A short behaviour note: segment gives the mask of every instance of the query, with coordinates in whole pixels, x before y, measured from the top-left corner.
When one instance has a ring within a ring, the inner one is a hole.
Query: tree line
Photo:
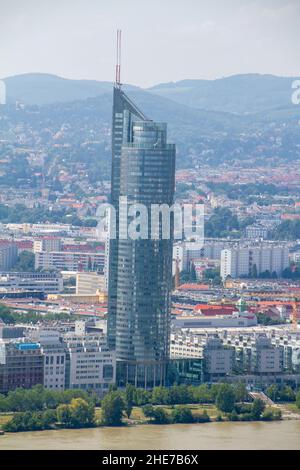
[[[35,311],[29,311],[25,313],[19,312],[14,311],[8,307],[0,303],[0,318],[5,324],[28,323],[36,323],[40,321],[44,322],[48,320],[49,321],[62,320],[70,320],[70,315],[66,313],[54,314],[53,313],[41,314]],[[72,315],[72,321],[77,316]]]
[[[210,385],[204,384],[199,386],[183,385],[175,385],[171,387],[155,387],[151,390],[140,389],[128,384],[124,390],[119,390],[112,386],[108,393],[101,399],[95,395],[81,390],[54,391],[45,389],[42,385],[37,385],[30,390],[18,389],[10,392],[5,396],[0,394],[0,412],[15,412],[11,420],[4,425],[3,429],[9,432],[28,431],[56,428],[76,428],[98,426],[120,426],[126,424],[123,417],[131,418],[133,407],[141,407],[144,416],[148,423],[159,424],[184,423],[208,423],[211,419],[206,411],[192,413],[191,406],[197,404],[212,404],[218,409],[217,421],[227,420],[236,421],[276,420],[281,418],[281,413],[279,409],[265,408],[265,404],[259,399],[255,399],[252,403],[247,402],[248,394],[244,383],[240,382],[235,384],[219,383]],[[297,393],[289,387],[280,388],[276,386],[271,386],[265,391],[273,399],[296,400],[296,404],[300,409],[300,389]],[[96,406],[101,407],[101,417],[96,420],[95,411]]]

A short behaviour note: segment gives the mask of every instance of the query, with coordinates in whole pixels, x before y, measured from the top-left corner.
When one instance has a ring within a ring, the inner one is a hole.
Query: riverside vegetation
[[[13,432],[68,428],[79,428],[99,426],[119,426],[133,423],[137,424],[144,423],[162,424],[185,423],[202,423],[212,421],[254,421],[261,420],[268,421],[281,419],[281,410],[270,407],[266,408],[264,403],[260,399],[256,399],[251,403],[247,401],[247,392],[243,383],[232,385],[224,383],[210,385],[204,384],[199,386],[177,385],[168,388],[164,387],[154,387],[151,391],[137,388],[128,384],[125,390],[120,391],[113,387],[109,391],[101,400],[96,395],[80,390],[53,391],[45,389],[42,385],[38,385],[29,390],[19,389],[10,392],[5,396],[0,394],[0,424],[5,432]],[[300,409],[300,390],[294,395],[296,404]]]

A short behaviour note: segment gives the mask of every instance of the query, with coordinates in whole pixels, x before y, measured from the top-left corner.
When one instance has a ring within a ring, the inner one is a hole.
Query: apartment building
[[[223,376],[228,375],[232,372],[235,358],[234,351],[231,347],[224,346],[222,342],[219,338],[213,338],[208,338],[208,339],[203,349],[203,355],[205,372],[211,377],[218,376]]]
[[[15,243],[7,241],[7,242],[4,241],[0,243],[0,270],[8,270],[10,269],[16,264],[18,256],[18,251],[17,246]]]
[[[246,227],[245,232],[245,238],[250,239],[267,239],[269,231],[268,230],[265,226],[261,225],[255,224],[254,225],[250,225]]]
[[[171,333],[170,350],[170,355],[171,359],[184,358],[202,358],[204,363],[204,372],[207,378],[212,378],[215,376],[224,376],[229,374],[232,372],[234,363],[234,349],[228,346],[224,346],[222,342],[218,337],[213,336],[173,333]]]
[[[60,274],[56,273],[38,272],[2,272],[0,275],[0,289],[9,291],[10,290],[35,291],[42,292],[46,294],[53,294],[61,292],[63,289],[63,280]]]
[[[70,271],[99,271],[103,272],[104,266],[105,252],[93,252],[89,253],[81,252],[49,252],[43,251],[35,253],[35,269],[41,268],[45,270],[52,269]]]
[[[284,370],[294,373],[299,374],[300,372],[300,331],[290,332],[284,332],[275,330],[271,337],[272,344],[278,347],[282,350],[283,360],[283,364]]]
[[[33,245],[33,252],[36,253],[44,251],[47,252],[60,251],[62,246],[61,238],[52,236],[47,236],[49,237],[44,237],[40,239],[36,240],[34,240]]]
[[[283,371],[283,356],[281,348],[272,345],[271,340],[264,335],[261,335],[256,338],[255,343],[252,349],[252,356],[251,361],[252,365],[251,370],[255,373],[264,374],[275,373],[279,373]]]
[[[250,334],[230,334],[223,337],[223,343],[230,346],[234,347],[235,351],[235,358],[236,370],[240,373],[257,374],[264,375],[280,373],[284,371],[283,349],[273,344],[270,338],[263,333],[255,334],[248,333]]]
[[[271,274],[276,273],[277,276],[281,276],[284,269],[286,269],[289,265],[289,251],[286,246],[270,245],[262,245],[258,246],[241,246],[222,250],[221,255],[221,266],[220,270],[222,279],[225,280],[228,276],[235,278],[250,276],[255,277],[263,273],[268,272]]]
[[[221,252],[224,248],[228,248],[232,246],[234,242],[230,242],[225,240],[216,241],[218,240],[205,240],[204,244],[201,248],[193,249],[191,244],[187,244],[184,242],[178,242],[173,244],[173,274],[175,274],[176,264],[176,260],[178,263],[179,271],[185,271],[189,270],[191,263],[195,260],[205,259],[214,260],[220,260]]]

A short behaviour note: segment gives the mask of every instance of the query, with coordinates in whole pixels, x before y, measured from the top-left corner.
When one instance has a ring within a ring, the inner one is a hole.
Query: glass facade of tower
[[[109,346],[114,350],[116,346],[116,325],[117,303],[117,289],[118,267],[119,209],[120,185],[120,169],[121,151],[123,143],[127,143],[130,137],[131,121],[133,118],[145,120],[147,118],[136,107],[122,91],[119,87],[114,87],[113,102],[112,131],[112,156],[111,179],[111,203],[114,207],[116,211],[116,239],[109,240],[108,294],[108,340]]]
[[[108,334],[110,346],[116,350],[117,360],[124,362],[122,367],[126,372],[127,380],[138,385],[164,383],[165,367],[169,354],[170,314],[170,299],[172,276],[172,222],[171,226],[171,238],[161,239],[161,218],[158,227],[158,235],[156,239],[151,239],[151,205],[167,204],[170,208],[173,203],[175,176],[175,146],[167,143],[167,135],[166,124],[153,122],[145,118],[133,105],[122,91],[116,88],[114,94],[113,131],[112,202],[117,209],[117,239],[110,241],[109,300],[108,321]],[[119,208],[119,197],[126,198],[128,206],[132,204],[143,204],[148,210],[147,239],[120,238],[120,229],[123,223],[129,225],[132,219],[126,216],[126,220],[120,219]]]

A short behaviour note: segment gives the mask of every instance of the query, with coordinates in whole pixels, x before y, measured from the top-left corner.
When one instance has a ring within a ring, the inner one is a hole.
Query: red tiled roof
[[[197,304],[194,310],[198,311],[200,310],[202,314],[203,315],[207,316],[222,315],[232,315],[232,313],[237,310],[234,306],[230,306],[210,305],[203,305],[199,304],[198,306]]]
[[[188,283],[187,283],[185,284],[183,284],[178,287],[178,290],[205,290],[210,288],[211,287],[207,284]]]

